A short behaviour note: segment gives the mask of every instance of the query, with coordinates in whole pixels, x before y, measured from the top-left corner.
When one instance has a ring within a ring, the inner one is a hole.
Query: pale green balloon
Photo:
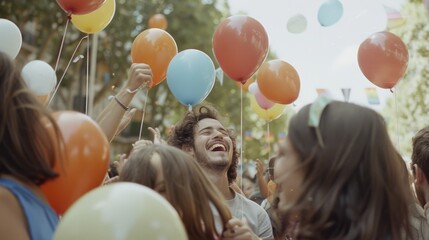
[[[139,184],[122,182],[100,187],[91,191],[82,197],[70,207],[61,220],[54,235],[54,240],[98,240],[134,240],[138,239],[157,240],[165,240],[172,239],[183,240],[188,239],[184,226],[176,210],[160,195],[151,189]]]
[[[297,33],[301,33],[305,31],[307,27],[307,20],[305,16],[301,14],[298,14],[293,16],[288,20],[287,24],[287,28],[289,32],[299,34]]]

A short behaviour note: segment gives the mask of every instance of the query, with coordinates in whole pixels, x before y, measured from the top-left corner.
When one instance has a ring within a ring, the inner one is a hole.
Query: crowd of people
[[[269,159],[268,167],[260,160],[256,160],[256,184],[243,176],[237,185],[239,154],[236,137],[214,107],[206,104],[197,106],[184,114],[164,142],[157,128],[150,128],[154,135],[154,141],[144,140],[135,143],[131,152],[123,155],[120,161],[115,163],[118,176],[106,177],[104,184],[114,184],[118,182],[134,182],[150,188],[162,195],[177,211],[183,222],[189,239],[302,239],[375,240],[381,239],[398,240],[412,239],[418,240],[429,239],[429,223],[426,216],[429,206],[429,128],[421,129],[413,139],[412,166],[407,166],[389,137],[383,117],[374,110],[351,103],[335,101],[322,96],[312,103],[304,107],[290,119],[286,141],[279,144],[278,154]],[[51,239],[60,219],[51,207],[40,189],[41,184],[58,176],[53,167],[62,138],[49,109],[39,102],[27,87],[13,61],[0,52],[0,97],[1,101],[0,136],[0,239]],[[144,64],[132,64],[127,84],[111,101],[97,119],[108,140],[112,140],[127,124],[130,112],[128,106],[137,90],[151,81],[152,74],[149,66]],[[259,200],[252,199],[250,189],[245,184],[259,189]]]

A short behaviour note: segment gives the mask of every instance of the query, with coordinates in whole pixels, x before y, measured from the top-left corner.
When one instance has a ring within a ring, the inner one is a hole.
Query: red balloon
[[[61,150],[62,159],[58,159],[58,154],[54,168],[59,175],[59,177],[42,185],[41,188],[51,205],[58,214],[62,214],[80,197],[87,192],[101,185],[102,182],[107,172],[109,161],[109,144],[105,135],[94,120],[82,113],[71,111],[61,111],[53,114],[54,119],[55,119],[64,140],[65,146],[57,147]]]
[[[284,61],[278,59],[276,60],[272,60],[264,63],[260,68],[257,75],[257,82],[261,93],[267,98],[272,101],[276,103],[283,104],[289,104],[296,100],[299,94],[300,88],[300,79],[298,74],[294,67],[288,63]]]
[[[367,79],[379,87],[389,89],[393,87],[404,74],[407,68],[409,57],[407,47],[400,38],[392,33],[385,31],[379,32],[373,34],[363,42],[360,44],[358,52],[358,63],[361,70]]]
[[[91,12],[99,8],[106,1],[104,0],[57,0],[57,2],[63,10],[69,14],[73,14],[77,15],[90,13]]]
[[[244,83],[254,74],[266,58],[268,51],[268,36],[263,26],[256,20],[247,16],[232,16],[221,22],[216,29],[212,41],[214,54],[221,68],[232,80]]]

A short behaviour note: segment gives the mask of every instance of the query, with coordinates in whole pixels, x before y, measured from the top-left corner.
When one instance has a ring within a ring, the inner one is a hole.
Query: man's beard
[[[195,158],[201,167],[208,170],[212,170],[221,172],[228,169],[230,164],[230,162],[227,158],[220,160],[213,161],[207,154],[207,152],[203,150],[194,149],[195,154]]]

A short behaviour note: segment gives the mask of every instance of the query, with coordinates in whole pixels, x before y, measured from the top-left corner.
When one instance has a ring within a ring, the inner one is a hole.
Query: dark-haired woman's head
[[[396,239],[405,231],[409,230],[408,220],[409,216],[408,207],[412,202],[409,186],[404,175],[402,159],[395,149],[389,137],[383,117],[371,109],[350,103],[336,101],[320,103],[320,99],[314,103],[303,108],[291,119],[286,142],[280,147],[275,169],[275,175],[279,191],[279,209],[291,218],[295,217],[300,223],[298,235],[301,239]]]

